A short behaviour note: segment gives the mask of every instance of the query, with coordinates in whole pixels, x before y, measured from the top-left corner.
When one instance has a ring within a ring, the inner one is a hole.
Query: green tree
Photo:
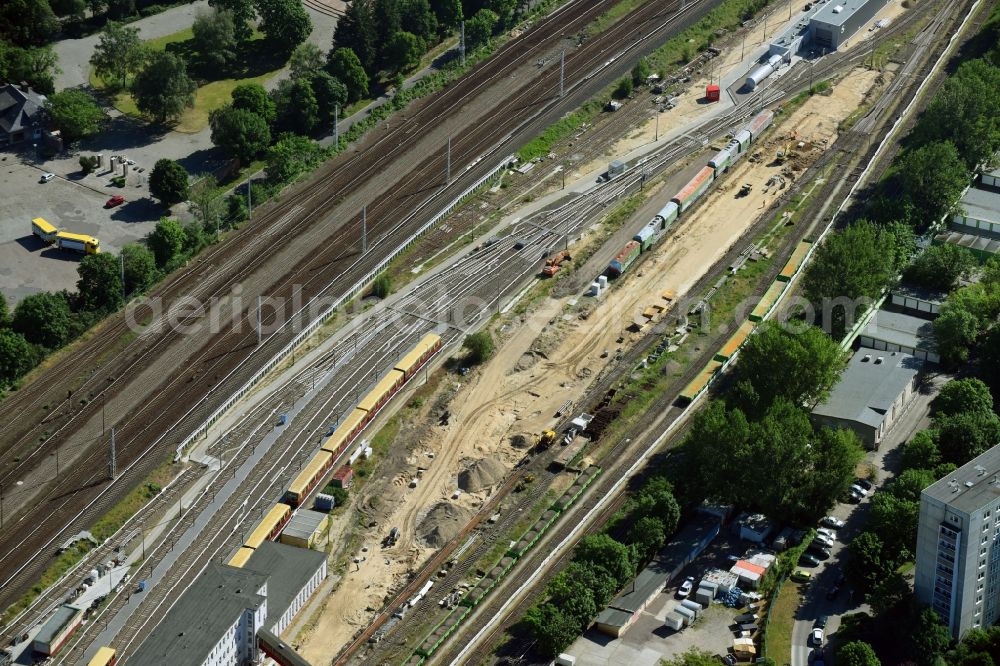
[[[194,47],[201,57],[206,66],[227,72],[239,58],[239,43],[234,15],[231,11],[218,8],[212,11],[199,11],[196,15],[192,26]]]
[[[378,51],[377,50],[377,34],[375,21],[370,0],[355,0],[348,5],[344,14],[338,20],[334,34],[331,61],[343,48],[353,52],[368,76],[376,73]],[[331,74],[340,79],[351,89],[351,82],[337,71],[331,69]]]
[[[85,0],[49,0],[49,3],[56,16],[65,17],[73,17],[81,20],[87,7]]]
[[[625,99],[633,92],[634,86],[631,78],[626,77],[619,80],[617,85],[613,93],[613,96],[618,99]]]
[[[941,621],[936,612],[930,608],[926,607],[916,612],[905,628],[905,633],[910,640],[908,646],[912,654],[922,666],[933,666],[938,658],[942,656],[949,646],[951,639],[948,629]]]
[[[153,55],[147,66],[136,75],[132,85],[132,94],[137,107],[140,111],[161,123],[177,118],[187,109],[194,105],[194,96],[197,86],[188,75],[185,63],[180,57],[168,52],[161,52]]]
[[[353,50],[349,48],[338,48],[330,54],[326,70],[335,78],[344,84],[347,90],[347,101],[352,104],[367,96],[369,91],[369,77],[360,60]]]
[[[264,33],[271,48],[285,55],[290,54],[296,47],[307,39],[312,29],[311,21],[300,0],[256,0],[257,11],[261,18],[260,30]]]
[[[430,0],[430,4],[441,30],[448,31],[456,28],[463,19],[463,11],[461,0]]]
[[[630,514],[637,519],[644,517],[654,517],[662,523],[664,531],[668,535],[673,534],[677,527],[680,515],[680,509],[669,481],[661,476],[656,476],[649,479],[632,501],[629,508]]]
[[[90,94],[82,90],[68,89],[48,97],[45,105],[45,109],[55,126],[60,129],[65,140],[71,142],[98,132],[105,119],[105,114]]]
[[[671,659],[662,660],[663,666],[716,666],[719,662],[718,658],[710,652],[696,647],[691,647],[683,653]]]
[[[225,217],[224,228],[236,227],[245,221],[249,218],[249,207],[245,196],[238,194],[234,194],[226,197],[227,209]]]
[[[887,494],[905,501],[919,503],[922,490],[932,484],[937,480],[936,476],[930,468],[912,468],[905,470],[892,480],[883,494]]]
[[[380,46],[378,50],[384,62],[386,56],[385,47],[396,33],[401,30],[401,14],[398,0],[371,0],[372,12],[377,42]]]
[[[652,70],[648,62],[645,58],[640,58],[631,71],[632,83],[636,86],[644,85],[651,74]]]
[[[463,347],[468,350],[467,358],[467,362],[472,365],[477,365],[483,363],[491,357],[494,351],[494,344],[492,336],[487,329],[479,332],[468,335],[463,342]]]
[[[386,45],[384,55],[387,68],[393,72],[400,72],[412,70],[419,64],[425,49],[425,45],[421,39],[412,33],[401,31],[394,34]]]
[[[996,445],[1000,440],[1000,418],[995,413],[971,412],[964,412],[935,419],[935,425],[938,432],[938,442],[943,459],[960,466]]]
[[[238,159],[245,164],[251,161],[257,155],[267,148],[271,140],[271,133],[267,122],[259,115],[247,110],[227,106],[212,112],[209,118],[212,142],[230,156]]]
[[[98,168],[98,158],[95,156],[85,156],[81,155],[78,160],[82,171],[84,175],[88,175]]]
[[[902,562],[912,558],[915,552],[919,511],[919,502],[901,498],[889,493],[877,493],[871,500],[871,512],[870,527],[881,538],[883,545],[883,553],[891,553],[896,561]]]
[[[144,245],[134,244],[128,244],[123,247],[121,252],[124,271],[125,291],[128,296],[144,293],[156,282],[158,275],[155,258],[151,250]]]
[[[882,539],[875,533],[871,531],[864,531],[852,540],[848,546],[851,556],[849,560],[849,570],[854,577],[863,583],[865,588],[872,589],[882,580],[888,577],[894,571],[896,564],[891,553],[886,553]]]
[[[320,161],[321,151],[318,145],[311,139],[289,133],[285,133],[280,136],[278,140],[267,152],[267,176],[269,181],[280,184],[291,182],[299,175],[315,167]]]
[[[48,95],[54,93],[54,76],[59,69],[57,66],[58,58],[50,46],[21,48],[0,40],[0,80],[9,81],[24,81],[28,83],[38,92]]]
[[[149,176],[149,186],[151,194],[158,199],[163,205],[168,206],[178,203],[187,199],[189,195],[188,173],[178,162],[167,159],[160,159],[155,164]]]
[[[903,469],[918,468],[934,469],[942,462],[940,450],[937,441],[937,430],[923,430],[918,432],[903,446],[901,462]]]
[[[23,335],[27,341],[52,350],[60,348],[71,339],[71,322],[72,314],[68,303],[64,295],[60,293],[40,292],[26,297],[16,305],[10,326],[12,330]]]
[[[946,141],[929,143],[906,153],[897,161],[903,193],[922,214],[923,218],[918,226],[923,227],[936,223],[954,205],[969,181],[969,176],[956,148],[952,143]]]
[[[473,50],[487,43],[492,35],[494,30],[497,25],[499,18],[496,13],[488,9],[480,9],[477,13],[465,22],[465,36],[467,45],[469,50]]]
[[[79,278],[77,284],[80,299],[84,309],[97,312],[111,312],[120,308],[122,304],[122,283],[120,265],[117,257],[109,253],[101,253],[85,256],[78,265],[78,272]]]
[[[812,406],[823,399],[839,380],[844,361],[840,346],[818,328],[809,326],[800,333],[792,333],[775,323],[769,322],[757,328],[757,332],[749,338],[740,355],[739,371],[742,376],[752,383],[763,404],[768,405],[780,396],[796,404]]]
[[[893,240],[875,225],[860,219],[840,233],[831,234],[815,251],[812,259],[803,276],[803,286],[806,296],[816,309],[823,314],[824,325],[834,338],[839,339],[854,322],[859,312],[870,304],[890,282],[894,273]]]
[[[59,22],[47,0],[6,0],[0,4],[0,38],[5,38],[14,44],[21,47],[38,46],[47,43],[59,30]]]
[[[438,27],[438,21],[432,9],[428,0],[406,0],[401,9],[401,23],[402,29],[418,36],[426,43],[433,43],[436,39]]]
[[[561,610],[549,603],[544,603],[530,608],[525,615],[524,624],[535,637],[537,642],[536,646],[540,653],[547,657],[553,657],[561,652],[574,641],[579,632],[578,626],[572,617],[563,614]]]
[[[213,175],[204,175],[190,193],[191,211],[207,233],[217,235],[222,225],[223,201],[217,190],[218,182]]]
[[[609,572],[600,567],[580,562],[572,562],[553,579],[548,588],[551,601],[558,603],[565,599],[571,598],[581,587],[590,591],[597,606],[605,606],[614,596],[617,591],[616,582]]]
[[[283,131],[304,135],[310,134],[319,125],[320,115],[319,105],[309,81],[300,79],[296,80],[286,79],[280,82],[272,94],[277,110],[277,126]]]
[[[126,87],[129,76],[134,76],[143,69],[149,57],[149,52],[139,37],[139,30],[110,20],[103,29],[90,61],[99,76],[116,84],[122,88]]]
[[[948,365],[953,366],[963,363],[968,360],[970,351],[983,327],[982,321],[972,312],[958,304],[946,302],[941,308],[939,317],[933,321],[933,334],[937,349],[943,362]]]
[[[965,378],[948,382],[941,390],[939,394],[932,403],[935,412],[940,415],[951,415],[963,412],[976,412],[993,413],[993,400],[989,388],[983,381],[976,378]]]
[[[628,542],[635,545],[641,561],[647,561],[661,549],[666,542],[667,535],[662,522],[653,516],[645,516],[636,521],[628,532]]]
[[[933,245],[915,259],[906,269],[904,273],[905,280],[928,288],[949,291],[954,287],[959,279],[968,275],[976,266],[976,260],[973,254],[966,248],[948,243]]]
[[[208,243],[208,239],[204,228],[200,223],[192,221],[187,223],[183,227],[184,236],[183,253],[187,256],[193,256],[200,252]]]
[[[608,572],[616,582],[616,587],[620,589],[636,575],[636,569],[629,548],[605,533],[587,535],[580,540],[574,551],[573,561],[600,567]]]
[[[288,64],[290,71],[291,78],[296,79],[310,79],[324,68],[325,64],[325,57],[322,51],[316,45],[309,42],[303,42],[297,46],[292,53]]]
[[[0,328],[4,328],[10,326],[10,319],[11,315],[7,301],[4,295],[0,292]]]
[[[906,601],[912,599],[912,591],[906,579],[897,572],[892,572],[886,578],[882,580],[866,595],[866,599],[876,614],[883,617],[894,610],[903,606]]]
[[[377,298],[384,299],[392,293],[392,284],[390,276],[385,271],[376,277],[372,284],[372,292]]]
[[[345,85],[325,71],[319,71],[308,80],[316,99],[318,111],[318,127],[325,129],[331,127],[336,114],[346,108],[347,100],[347,89]]]
[[[164,218],[159,221],[148,239],[147,243],[155,258],[157,266],[161,268],[169,267],[182,253],[185,240],[184,229],[177,220]]]
[[[519,0],[488,0],[485,7],[496,13],[499,18],[498,24],[502,27],[510,26],[516,15]]]
[[[252,23],[256,17],[256,12],[254,6],[254,0],[209,0],[209,5],[221,11],[227,11],[233,15],[234,34],[239,41],[244,43],[250,40],[253,34]]]
[[[30,343],[26,341],[22,335],[9,329],[0,329],[0,384],[10,385],[33,368],[36,362],[36,354]]]
[[[276,119],[277,113],[275,105],[268,93],[259,83],[247,83],[236,86],[233,90],[231,108],[248,111],[261,117],[268,125]]]

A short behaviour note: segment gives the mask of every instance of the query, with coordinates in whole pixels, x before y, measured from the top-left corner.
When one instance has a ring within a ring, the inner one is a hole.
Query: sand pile
[[[502,463],[492,458],[483,458],[474,462],[458,474],[458,487],[467,492],[478,492],[499,482],[504,476],[506,469]]]
[[[421,540],[429,547],[440,548],[457,536],[462,529],[472,518],[472,512],[449,502],[439,502],[431,508],[420,522],[418,529],[418,534]]]

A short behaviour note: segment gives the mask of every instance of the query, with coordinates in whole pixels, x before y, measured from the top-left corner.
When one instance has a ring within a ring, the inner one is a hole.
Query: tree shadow
[[[286,64],[289,55],[280,49],[272,48],[262,37],[238,46],[236,57],[233,63],[221,66],[217,63],[206,59],[196,48],[193,39],[167,44],[165,50],[181,57],[187,65],[190,75],[201,85],[220,80],[250,78],[260,76],[281,68]]]

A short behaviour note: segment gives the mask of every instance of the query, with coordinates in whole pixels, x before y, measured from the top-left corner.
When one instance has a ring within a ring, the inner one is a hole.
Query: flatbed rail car
[[[56,240],[56,235],[60,232],[56,227],[43,218],[38,217],[31,220],[31,225],[32,233],[43,241],[48,244],[53,244]]]
[[[101,647],[88,663],[88,666],[113,666],[117,663],[116,654],[116,650],[109,647]]]
[[[775,280],[771,285],[762,298],[750,313],[749,317],[751,321],[758,322],[762,321],[771,311],[787,287],[787,282]]]
[[[727,361],[740,350],[749,338],[757,324],[751,320],[746,320],[738,329],[727,341],[723,347],[715,355],[714,360],[721,361]]]
[[[278,503],[273,506],[258,523],[244,543],[246,547],[255,549],[261,545],[264,541],[276,539],[291,517],[292,509],[288,504]]]
[[[679,403],[686,404],[692,402],[705,391],[711,381],[722,366],[723,362],[716,360],[711,360],[703,369],[695,379],[693,379],[681,393],[678,399]]]
[[[786,282],[790,281],[799,271],[812,245],[811,241],[803,240],[798,245],[785,265],[779,274],[777,279]]]

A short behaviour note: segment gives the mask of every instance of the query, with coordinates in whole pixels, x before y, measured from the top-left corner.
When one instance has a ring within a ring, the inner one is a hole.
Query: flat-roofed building
[[[830,0],[810,19],[809,30],[811,43],[814,48],[834,50],[875,17],[878,12],[885,6],[887,0]]]
[[[933,322],[912,315],[884,310],[879,310],[871,321],[863,328],[858,338],[859,345],[880,352],[901,352],[932,363],[938,363],[940,359],[933,336]]]

